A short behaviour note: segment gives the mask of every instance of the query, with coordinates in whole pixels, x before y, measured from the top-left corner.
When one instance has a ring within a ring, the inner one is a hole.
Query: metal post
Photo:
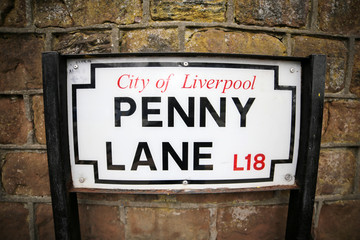
[[[326,65],[326,57],[323,55],[311,55],[309,61],[303,65],[302,80],[301,125],[300,148],[296,175],[297,183],[300,188],[297,190],[291,190],[288,213],[286,236],[286,240],[305,240],[312,239],[311,233],[313,212],[317,177],[318,164],[320,148],[322,125],[324,94],[324,89]]]
[[[64,239],[68,240],[73,239],[80,239],[80,232],[77,201],[76,194],[68,192],[68,186],[70,182],[70,169],[66,145],[62,144],[66,134],[64,127],[63,117],[60,113],[62,106],[60,102],[60,92],[64,91],[64,83],[61,83],[62,75],[67,73],[63,71],[63,61],[58,53],[54,52],[47,52],[42,55],[43,78],[44,100],[44,110],[46,130],[47,146],[47,151],[49,170],[50,181],[53,212],[56,240]]]

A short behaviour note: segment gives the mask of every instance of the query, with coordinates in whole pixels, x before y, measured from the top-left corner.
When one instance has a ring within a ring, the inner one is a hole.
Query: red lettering
[[[240,88],[242,84],[241,80],[236,80],[234,83],[233,87],[235,88],[233,89],[239,89]],[[239,83],[237,87],[236,84],[238,83]]]
[[[128,85],[124,87],[122,87],[120,81],[121,83],[122,78],[126,76],[128,80],[130,77],[130,75],[128,74],[124,74],[120,76],[117,83],[118,87],[122,89],[126,89],[128,86]]]
[[[252,156],[253,155],[249,154],[245,157],[245,159],[247,162],[246,166],[246,170],[249,171],[251,170],[251,166],[253,166],[253,169],[257,171],[263,170],[265,167],[265,155],[261,153],[257,154],[256,154],[254,158],[253,165],[252,164]],[[244,171],[244,167],[238,167],[238,155],[236,154],[234,154],[234,161],[233,170],[236,171]]]
[[[253,167],[254,167],[255,170],[261,170],[265,168],[265,162],[264,164],[265,159],[265,155],[263,154],[257,154],[256,156],[255,154],[254,161],[255,162]]]
[[[185,74],[184,80],[183,83],[182,88],[193,89],[197,88],[202,89],[204,88],[209,89],[219,89],[222,93],[226,93],[227,90],[252,90],[256,87],[255,86],[256,75],[253,75],[253,79],[243,80],[237,79],[239,80],[225,79],[217,79],[211,78],[209,79],[201,78],[197,75],[193,75],[196,77],[192,77],[191,74]]]
[[[246,90],[250,88],[251,84],[250,80],[246,80],[243,85],[243,89]],[[245,84],[247,84],[248,82],[248,86],[246,87],[245,88]]]
[[[222,93],[225,93],[225,90],[230,89],[233,83],[233,81],[231,80],[225,80],[224,88],[223,89]],[[230,82],[230,86],[228,86],[228,82]]]
[[[185,85],[186,85],[188,78],[190,74],[185,74],[185,78],[184,83],[182,87],[183,88],[191,88],[191,86],[186,87]]]
[[[242,167],[237,167],[237,165],[238,155],[236,154],[234,154],[234,163],[233,170],[236,171],[242,171],[245,169]]]
[[[203,88],[206,84],[207,80],[205,79],[204,78],[204,82],[200,79],[197,80],[200,82],[200,88]]]
[[[247,170],[250,170],[251,168],[251,154],[248,154],[245,158],[247,161]]]
[[[156,87],[158,88],[162,88],[165,84],[165,80],[163,79],[159,79],[156,83]],[[161,85],[158,84],[161,83]]]
[[[207,84],[207,88],[210,89],[214,88],[213,87],[209,85],[213,85],[215,81],[214,79],[209,79],[211,80],[208,80]]]
[[[256,76],[257,75],[254,75],[254,77],[251,88],[253,91],[255,82]]]
[[[217,89],[220,82],[223,82],[223,80],[221,80],[217,79],[216,82],[217,80],[215,88]]]

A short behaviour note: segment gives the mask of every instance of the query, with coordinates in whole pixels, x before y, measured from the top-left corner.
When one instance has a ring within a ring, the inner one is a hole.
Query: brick
[[[48,172],[48,167],[46,155],[45,153],[19,152],[15,152],[6,154],[4,163],[2,169],[2,181],[4,190],[7,194],[16,195],[42,196],[46,195],[50,195],[50,190]]]
[[[318,7],[319,11],[318,18],[319,26],[320,30],[327,32],[342,34],[360,34],[360,6],[358,1],[354,0],[319,0]]]
[[[111,239],[124,239],[124,226],[120,219],[120,215],[118,207],[113,206],[91,205],[80,205],[79,210],[80,223],[81,235],[83,239],[100,239],[104,240]]]
[[[360,96],[360,42],[356,42],[355,46],[354,63],[353,67],[352,78],[350,86],[350,92],[357,95],[359,98]]]
[[[127,202],[127,201],[131,202],[135,200],[134,195],[120,194],[115,194],[109,193],[105,194],[99,193],[77,193],[77,198],[79,199],[83,199],[99,201],[122,201]]]
[[[217,215],[217,239],[250,239],[248,240],[257,239],[267,240],[280,239],[284,239],[287,219],[287,207],[278,205],[276,206],[243,206],[219,208]]]
[[[306,57],[312,54],[322,54],[326,55],[327,66],[325,87],[325,91],[328,92],[333,93],[341,91],[345,85],[345,74],[347,61],[346,60],[348,51],[343,41],[325,39],[303,36],[297,36],[293,38],[293,48],[292,52],[294,56]]]
[[[270,0],[259,1],[245,0],[235,0],[235,21],[240,24],[262,25],[269,26],[278,26],[299,27],[303,27],[306,25],[306,21],[308,17],[310,5],[309,0],[294,0],[296,1],[280,0],[276,1]]]
[[[23,204],[19,203],[8,203],[0,202],[0,235],[2,240],[8,240],[19,239],[23,240],[30,239],[29,224],[28,220],[29,216],[29,212]]]
[[[32,108],[34,116],[34,120],[35,136],[38,143],[42,144],[46,144],[45,126],[44,117],[44,108],[43,97],[41,96],[34,96],[32,99]]]
[[[261,192],[248,192],[232,193],[210,194],[194,194],[196,195],[188,194],[184,194],[176,195],[176,201],[178,202],[191,203],[219,203],[230,202],[234,203],[239,202],[258,201],[267,200],[274,198],[275,194],[275,192],[271,191],[265,191]]]
[[[356,165],[356,157],[353,151],[348,149],[323,149],[320,153],[319,165],[317,187],[316,195],[337,194],[350,194],[352,191],[354,186]]]
[[[0,26],[11,27],[25,27],[27,22],[26,21],[26,4],[25,0],[2,0],[0,4]]]
[[[101,193],[77,193],[78,200],[79,199],[84,199],[98,201],[110,201],[108,202],[120,201],[125,203],[128,202],[149,202],[147,203],[153,202],[157,202],[161,201],[163,195],[153,194],[129,194],[109,193],[105,194]]]
[[[32,123],[26,117],[24,100],[18,96],[11,96],[13,97],[5,96],[0,96],[0,144],[23,144],[27,142],[27,138],[29,133],[32,129]]]
[[[11,34],[1,34],[0,37],[0,59],[0,91],[36,89],[42,88],[41,53],[44,51],[44,39],[42,35],[24,34],[13,35]]]
[[[52,1],[35,1],[33,5],[34,23],[37,27],[59,27],[86,26],[106,23],[125,24],[131,24],[140,20],[142,16],[142,9],[141,0],[134,0],[120,1],[122,0],[108,1],[104,0],[94,1],[81,0],[77,1],[68,1],[54,0]]]
[[[149,203],[156,202],[156,203],[163,202],[170,203],[168,202],[179,203],[213,203],[236,202],[261,201],[272,199],[276,196],[274,191],[262,191],[260,192],[244,192],[236,193],[202,194],[173,194],[168,195],[158,194],[152,194],[148,195],[144,194],[105,194],[97,193],[99,194],[91,193],[77,193],[78,199],[83,199],[99,201],[106,201],[139,202],[145,202]]]
[[[359,229],[360,223],[360,200],[354,200],[350,201],[341,201],[329,203],[326,203],[322,206],[319,219],[318,226],[316,230],[316,239],[319,240],[356,240],[360,239],[360,233]]]
[[[78,193],[77,195],[78,199],[84,199],[98,201],[108,201],[115,202],[113,201],[130,202],[149,202],[147,203],[153,202],[157,202],[162,201],[164,195],[159,194],[129,194],[109,193],[105,194],[101,193]]]
[[[329,101],[324,104],[323,126],[322,133],[322,143],[354,143],[356,144],[360,142],[360,101],[354,100],[338,100],[336,101]]]
[[[52,47],[54,50],[64,54],[70,54],[93,53],[111,53],[111,31],[84,31],[82,32],[74,32],[62,34],[55,34],[53,44],[52,42]]]
[[[187,52],[204,52],[227,53],[257,54],[275,55],[279,55],[281,56],[286,55],[286,47],[278,38],[265,34],[257,34],[242,32],[229,32],[225,30],[217,29],[199,29],[201,30],[188,31],[186,34],[186,43],[185,48]]]
[[[176,0],[150,0],[150,10],[151,18],[156,21],[183,21],[216,22],[225,22],[226,6],[226,1],[218,0],[203,0],[199,1],[193,0],[188,1]]]
[[[125,1],[121,0],[109,1],[105,0],[95,1],[79,0],[81,1],[73,1],[72,8],[73,18],[77,25],[81,25],[83,26],[95,24],[100,24],[109,22],[119,24],[130,24],[135,23],[138,19],[142,17],[142,0],[129,0]]]
[[[178,38],[178,34],[176,29],[144,29],[140,30],[135,30],[126,32],[123,36],[121,41],[120,48],[121,52],[174,52],[179,50]]]
[[[34,1],[32,8],[33,10],[34,22],[35,26],[40,27],[69,27],[74,25],[74,21],[71,16],[70,12],[67,8],[66,4],[62,1],[58,0],[52,1]]]
[[[198,209],[181,209],[159,208],[127,208],[127,235],[129,240],[134,239],[205,239],[209,239],[210,213],[208,209],[196,208]]]
[[[39,240],[51,240],[55,239],[54,222],[53,220],[52,207],[50,204],[40,204],[36,206],[35,215],[36,219],[35,223],[36,231]]]

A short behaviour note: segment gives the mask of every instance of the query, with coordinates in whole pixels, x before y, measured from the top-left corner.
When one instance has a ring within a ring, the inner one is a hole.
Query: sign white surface
[[[153,57],[141,58],[135,57],[119,58],[69,59],[67,65],[67,94],[70,154],[73,184],[75,188],[177,190],[216,188],[244,188],[286,185],[293,185],[298,155],[300,114],[301,66],[300,62],[229,58]]]

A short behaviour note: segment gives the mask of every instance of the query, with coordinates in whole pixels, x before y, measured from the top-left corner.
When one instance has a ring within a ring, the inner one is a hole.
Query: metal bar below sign
[[[299,161],[297,168],[296,177],[299,189],[295,190],[291,190],[288,211],[286,235],[286,240],[305,240],[312,239],[311,234],[313,211],[317,177],[318,164],[320,148],[322,124],[324,93],[324,89],[326,65],[326,59],[324,55],[312,55],[307,63],[303,67],[302,97],[301,118],[301,131],[300,142]]]
[[[59,94],[60,90],[60,77],[61,59],[58,53],[54,52],[49,52],[42,55],[43,69],[43,77],[44,81],[43,85],[44,91],[44,109],[47,143],[47,150],[52,202],[56,239],[80,239],[80,231],[76,193],[72,193],[68,191],[68,185],[70,178],[70,171],[68,165],[68,160],[65,155],[66,151],[62,149],[67,147],[62,144],[63,132],[61,129],[60,98]]]

